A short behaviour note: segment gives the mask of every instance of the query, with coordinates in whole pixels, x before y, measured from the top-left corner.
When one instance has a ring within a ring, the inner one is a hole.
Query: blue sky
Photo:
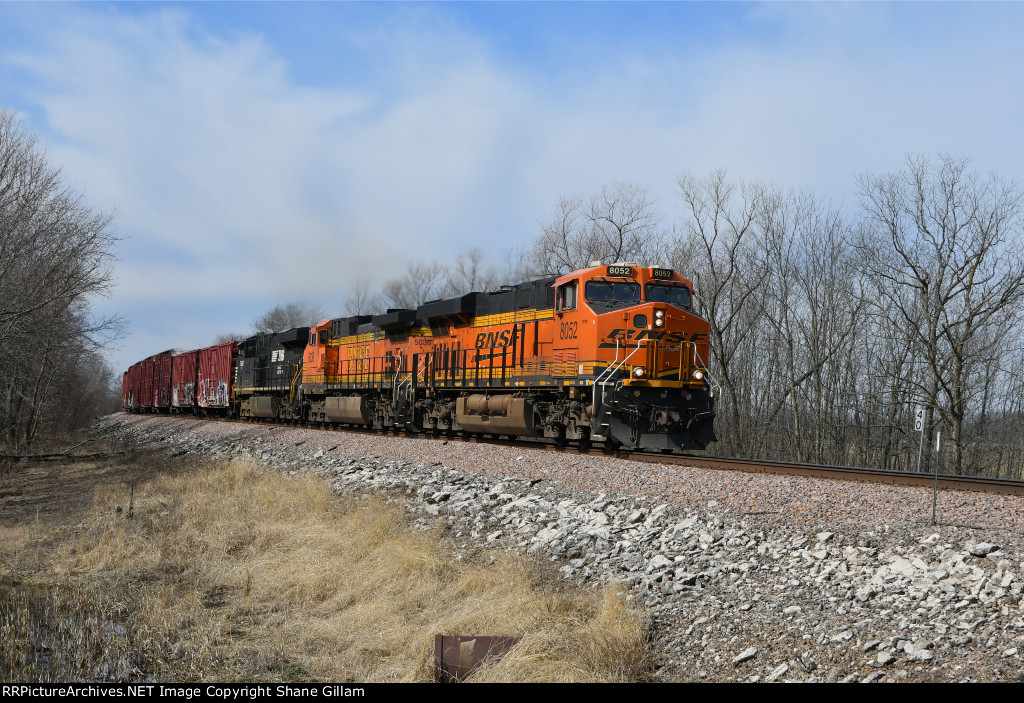
[[[591,193],[607,183],[626,181],[646,186],[658,200],[667,227],[679,216],[673,182],[678,174],[726,167],[736,175],[809,188],[843,203],[855,203],[854,175],[897,169],[906,153],[956,152],[970,155],[977,166],[1024,182],[1024,148],[1021,137],[1024,4],[1012,3],[190,3],[62,4],[0,3],[0,105],[20,111],[68,177],[100,209],[117,208],[121,244],[117,293],[99,307],[126,315],[131,333],[110,356],[117,367],[164,348],[204,346],[219,332],[246,330],[251,319],[275,302],[308,298],[336,314],[356,277],[388,274],[415,257],[444,258],[478,245],[497,260],[532,238],[560,195]]]

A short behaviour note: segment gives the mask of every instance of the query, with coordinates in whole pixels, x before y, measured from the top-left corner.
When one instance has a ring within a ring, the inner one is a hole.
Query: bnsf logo
[[[504,330],[500,332],[480,333],[477,337],[475,343],[476,348],[502,347],[510,345],[511,339],[511,330]]]
[[[598,347],[602,348],[615,347],[618,340],[620,346],[631,342],[636,343],[645,340],[652,339],[667,345],[677,345],[682,342],[699,342],[705,339],[706,335],[702,333],[687,334],[682,332],[672,332],[664,330],[642,330],[619,328],[611,330]]]

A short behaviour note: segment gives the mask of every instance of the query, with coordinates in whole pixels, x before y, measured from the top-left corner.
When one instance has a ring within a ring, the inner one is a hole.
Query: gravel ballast
[[[418,524],[444,518],[459,546],[481,544],[521,550],[556,561],[564,578],[584,585],[613,580],[627,584],[633,597],[648,610],[661,661],[658,679],[669,681],[979,681],[1024,679],[1023,498],[957,491],[939,494],[939,526],[931,526],[931,493],[929,489],[650,464],[614,458],[431,439],[414,439],[286,426],[202,421],[192,418],[116,414],[98,422],[96,427],[144,447],[216,460],[245,456],[285,471],[308,471],[325,477],[338,492],[383,491],[404,502]]]

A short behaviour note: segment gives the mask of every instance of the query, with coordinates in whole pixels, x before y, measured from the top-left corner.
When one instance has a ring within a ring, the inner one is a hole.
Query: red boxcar
[[[142,396],[142,367],[141,362],[138,362],[129,369],[129,395],[130,409],[134,411],[138,410]]]
[[[229,342],[198,350],[197,397],[197,405],[206,410],[224,410],[230,407],[232,395],[235,366],[238,354],[238,342]]]
[[[154,409],[158,411],[166,411],[170,408],[171,398],[172,366],[173,351],[169,350],[154,356],[154,396],[153,401]]]
[[[198,353],[195,349],[179,353],[175,353],[172,357],[172,372],[171,407],[179,412],[184,411],[190,412],[194,409],[196,400],[196,385],[198,358]]]
[[[138,409],[141,392],[140,382],[141,378],[141,361],[131,366],[124,374],[122,388],[122,404],[124,409],[128,411],[135,411]]]
[[[149,412],[153,407],[154,403],[155,357],[149,357],[139,362],[139,392],[137,406],[141,411]]]
[[[168,350],[159,354],[152,356],[140,362],[141,372],[139,407],[142,411],[153,412],[165,412],[169,410],[171,399],[172,351]]]

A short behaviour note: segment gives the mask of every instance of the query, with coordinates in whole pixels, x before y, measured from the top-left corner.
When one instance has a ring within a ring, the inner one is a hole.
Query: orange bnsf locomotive
[[[625,448],[666,452],[705,448],[713,439],[713,395],[707,372],[709,325],[693,309],[692,282],[670,270],[627,263],[595,266],[558,277],[532,281],[486,293],[474,293],[377,315],[333,319],[311,327],[251,337],[239,344],[229,413],[242,418],[259,418],[430,432],[525,436]]]

